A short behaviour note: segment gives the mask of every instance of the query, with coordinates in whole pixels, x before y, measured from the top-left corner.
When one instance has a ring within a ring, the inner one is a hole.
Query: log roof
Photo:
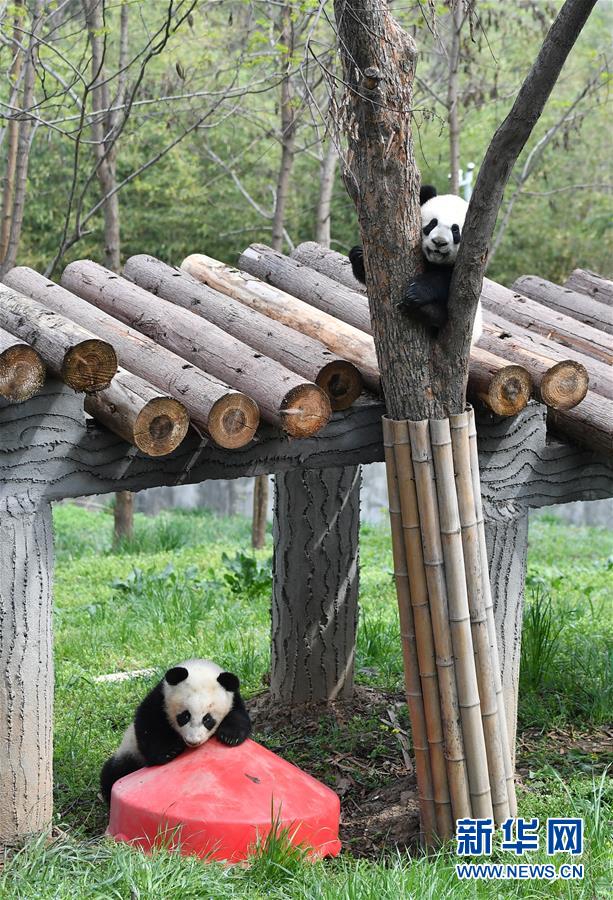
[[[231,453],[259,441],[260,424],[290,438],[311,436],[325,428],[333,412],[349,409],[361,394],[377,398],[379,379],[364,287],[354,280],[346,257],[308,242],[288,257],[260,244],[247,248],[235,269],[200,254],[188,257],[178,269],[145,254],[130,258],[121,277],[88,260],[69,264],[58,284],[24,267],[11,270],[0,287],[0,403],[25,403],[42,390],[46,372],[81,392],[86,410],[97,421],[149,456],[164,456],[179,447],[191,425],[199,435]],[[548,429],[559,438],[613,458],[613,281],[585,270],[575,270],[562,287],[531,275],[520,278],[508,289],[485,278],[483,289],[484,331],[470,358],[469,399],[501,416],[518,414],[532,397],[548,406]]]

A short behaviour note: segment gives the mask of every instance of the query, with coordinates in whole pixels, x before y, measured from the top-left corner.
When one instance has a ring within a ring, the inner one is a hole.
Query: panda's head
[[[212,736],[233,707],[234,695],[239,689],[239,679],[231,673],[223,671],[221,667],[209,660],[191,659],[167,671],[162,682],[165,712],[171,726],[182,738],[188,746],[195,747],[204,743]]]
[[[431,186],[423,186],[420,193],[422,225],[422,250],[428,262],[438,265],[453,265],[456,258],[465,219],[468,204],[463,198],[450,194],[437,196],[436,189]]]

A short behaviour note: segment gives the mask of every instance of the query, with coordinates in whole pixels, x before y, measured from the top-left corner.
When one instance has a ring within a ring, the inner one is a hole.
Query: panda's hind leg
[[[107,760],[102,769],[100,779],[100,790],[103,798],[107,804],[110,804],[111,793],[114,783],[124,776],[141,768],[143,764],[141,759],[137,756],[131,753],[127,753],[120,756],[113,756]]]

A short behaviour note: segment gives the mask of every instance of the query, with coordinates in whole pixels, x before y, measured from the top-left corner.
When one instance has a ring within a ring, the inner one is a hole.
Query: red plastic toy
[[[213,738],[199,748],[187,750],[167,765],[143,768],[124,777],[113,785],[108,833],[118,841],[130,842],[148,850],[155,846],[166,846],[178,849],[182,853],[231,862],[245,860],[258,840],[263,840],[271,829],[273,818],[281,828],[289,829],[290,843],[306,845],[313,857],[337,856],[341,846],[338,836],[341,803],[335,793],[312,777],[253,741],[248,740],[236,748],[228,748]]]

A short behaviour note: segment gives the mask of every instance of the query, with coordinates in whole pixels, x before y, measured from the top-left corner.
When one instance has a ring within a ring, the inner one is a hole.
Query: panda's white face
[[[212,736],[233,707],[234,693],[221,685],[217,679],[223,671],[218,665],[208,660],[194,659],[184,662],[170,670],[163,681],[163,688],[166,714],[173,729],[178,732],[188,746],[195,747],[204,743]],[[169,676],[174,682],[177,677],[183,678],[176,683],[168,683]],[[182,676],[187,670],[187,677]]]
[[[427,260],[431,263],[438,265],[453,265],[456,258],[466,214],[468,203],[460,197],[453,195],[440,195],[432,198],[421,206],[422,228],[422,250]]]

